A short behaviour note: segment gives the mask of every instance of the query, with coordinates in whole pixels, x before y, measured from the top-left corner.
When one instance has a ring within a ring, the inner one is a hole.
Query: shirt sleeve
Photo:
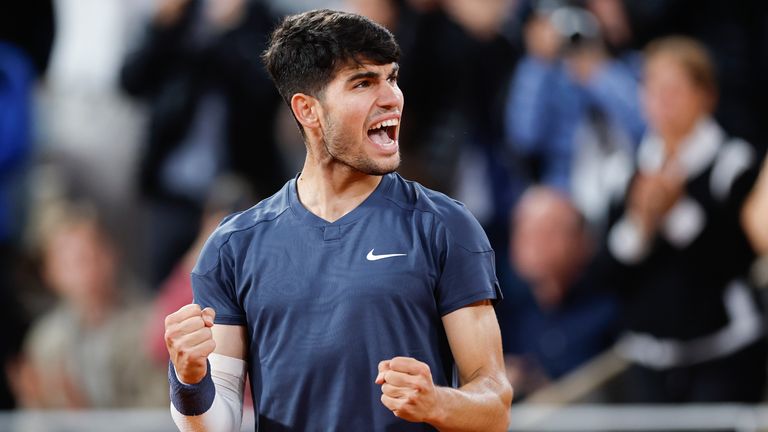
[[[551,89],[556,71],[555,66],[531,57],[525,57],[520,61],[512,80],[507,98],[505,116],[505,131],[507,142],[513,150],[522,154],[529,154],[537,151],[537,147],[546,137],[549,127],[548,121],[552,118],[546,114],[549,107]]]
[[[439,313],[443,316],[477,301],[486,300],[499,301],[502,297],[495,270],[495,255],[485,233],[480,225],[472,215],[462,205],[459,210],[454,212],[444,223],[439,242],[443,249],[441,253],[441,273],[437,287],[436,298]]]
[[[246,325],[245,314],[237,294],[234,262],[229,252],[228,241],[221,238],[218,232],[214,232],[205,245],[192,272],[191,277],[194,302],[204,308],[209,306],[216,311],[215,323],[229,325]]]

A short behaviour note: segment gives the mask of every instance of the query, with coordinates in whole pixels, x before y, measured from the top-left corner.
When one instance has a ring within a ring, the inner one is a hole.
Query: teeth
[[[385,127],[396,126],[400,123],[398,119],[391,119],[376,124],[372,126],[369,130],[380,129],[378,128]]]

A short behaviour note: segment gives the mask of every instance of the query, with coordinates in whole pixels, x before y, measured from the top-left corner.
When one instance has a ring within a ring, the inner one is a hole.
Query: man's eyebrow
[[[349,82],[354,81],[360,79],[374,79],[379,77],[380,75],[379,73],[371,71],[365,71],[357,73],[356,73],[350,76],[347,80]]]
[[[370,71],[361,71],[350,76],[347,80],[347,82],[350,82],[361,79],[376,79],[380,77],[380,75],[378,72]],[[394,64],[391,72],[389,73],[388,78],[391,78],[398,75],[399,69],[399,64]]]

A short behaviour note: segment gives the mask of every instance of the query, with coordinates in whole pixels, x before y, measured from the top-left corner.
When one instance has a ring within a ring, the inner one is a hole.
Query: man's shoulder
[[[466,207],[459,201],[454,199],[443,193],[424,186],[416,181],[408,180],[396,173],[392,173],[392,184],[387,195],[387,198],[402,207],[419,211],[432,213],[438,216],[445,214],[450,214],[456,212],[462,212],[466,211]]]
[[[271,227],[271,223],[277,220],[290,208],[289,193],[290,181],[282,189],[272,196],[263,200],[249,209],[225,217],[219,225],[209,237],[199,256],[198,261],[192,272],[194,274],[203,274],[208,272],[218,264],[222,253],[227,256],[233,256],[242,245],[251,242],[255,234]]]
[[[211,238],[223,243],[227,241],[234,235],[241,233],[245,233],[277,219],[290,208],[289,192],[290,182],[288,182],[282,189],[270,197],[263,200],[246,210],[229,215],[224,218],[212,235]]]
[[[491,250],[490,246],[484,231],[475,217],[463,203],[441,192],[430,189],[417,182],[404,179],[399,174],[393,174],[394,180],[388,198],[400,206],[434,218],[437,224],[442,226],[447,230],[454,241],[469,250],[478,252]]]

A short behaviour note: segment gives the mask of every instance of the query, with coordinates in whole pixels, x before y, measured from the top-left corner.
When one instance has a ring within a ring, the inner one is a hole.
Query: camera
[[[545,0],[538,2],[536,9],[538,14],[546,17],[552,26],[561,37],[564,50],[567,51],[587,45],[599,44],[602,39],[599,23],[594,15],[589,11],[582,7],[571,5],[570,3],[561,1],[549,1]]]

